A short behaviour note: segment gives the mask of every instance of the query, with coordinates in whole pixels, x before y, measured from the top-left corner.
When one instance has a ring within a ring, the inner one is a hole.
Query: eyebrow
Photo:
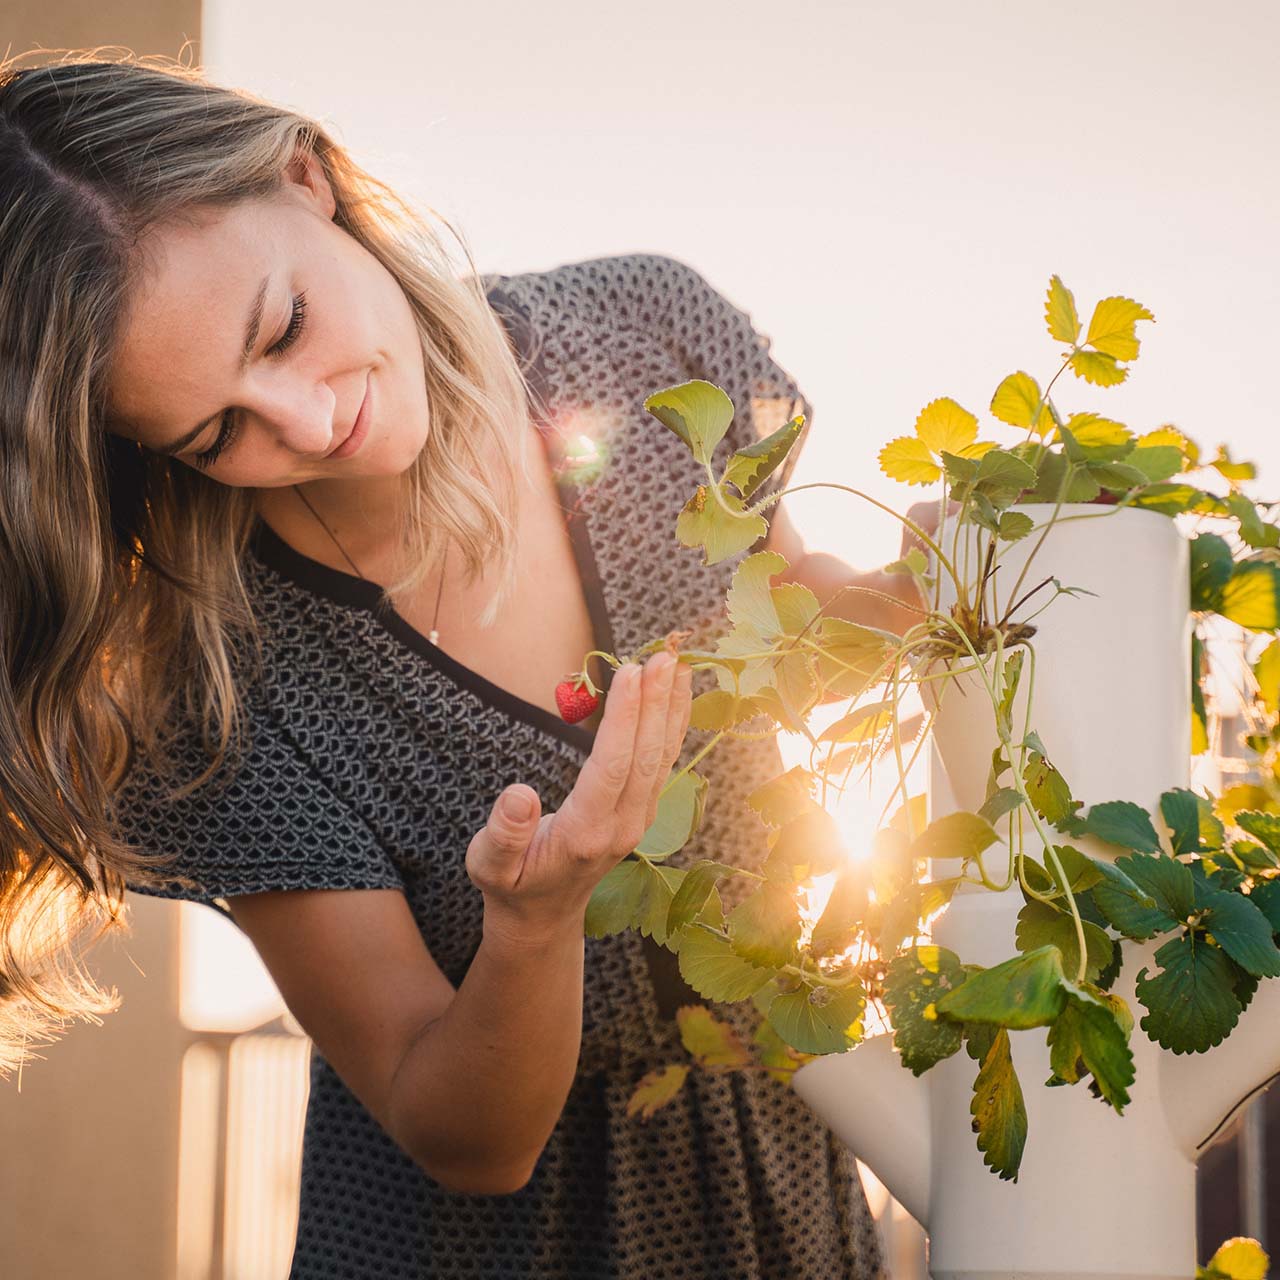
[[[251,304],[242,348],[239,361],[239,371],[243,372],[258,341],[270,279],[269,272],[262,280]],[[157,446],[155,452],[165,456],[174,456],[189,447],[221,415],[219,411],[194,427],[179,438],[165,445]]]

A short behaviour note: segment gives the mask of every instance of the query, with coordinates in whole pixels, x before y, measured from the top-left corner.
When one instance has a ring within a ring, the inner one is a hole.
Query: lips
[[[325,456],[329,458],[344,457],[358,448],[367,430],[367,423],[371,386],[371,377],[366,382],[365,392],[355,419],[350,429],[342,441],[328,452]]]

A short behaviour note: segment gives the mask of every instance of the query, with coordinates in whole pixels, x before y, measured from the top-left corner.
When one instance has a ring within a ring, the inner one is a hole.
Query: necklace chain
[[[355,572],[363,580],[367,580],[330,528],[324,521],[299,487],[295,484],[291,486],[310,511],[317,521],[326,532]],[[431,629],[428,635],[429,642],[434,645],[438,644],[439,633],[437,627],[444,582],[444,564],[447,559],[447,547],[443,561]]]

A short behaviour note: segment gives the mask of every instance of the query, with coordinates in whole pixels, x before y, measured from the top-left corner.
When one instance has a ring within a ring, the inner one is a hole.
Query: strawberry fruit
[[[576,723],[590,716],[599,706],[599,696],[586,687],[581,676],[571,676],[560,682],[555,689],[555,699],[562,719],[569,723]]]

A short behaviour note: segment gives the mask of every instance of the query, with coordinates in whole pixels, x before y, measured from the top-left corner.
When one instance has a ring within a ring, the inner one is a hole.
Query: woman
[[[222,909],[253,941],[314,1047],[293,1277],[815,1277],[879,1275],[875,1233],[850,1155],[788,1089],[760,1072],[692,1076],[681,1096],[643,1125],[624,1112],[646,1071],[682,1058],[673,1010],[691,1000],[668,953],[633,933],[583,941],[583,910],[594,886],[652,820],[662,782],[699,744],[683,744],[692,695],[712,682],[661,654],[608,675],[604,706],[578,725],[559,718],[552,690],[594,648],[623,655],[679,626],[705,644],[719,628],[734,560],[706,567],[674,543],[672,520],[701,476],[686,449],[642,410],[648,392],[697,376],[725,387],[739,411],[723,450],[744,447],[808,406],[744,314],[683,263],[653,254],[601,258],[504,278],[456,277],[437,237],[312,121],[159,60],[107,63],[74,56],[35,69],[0,71],[0,340],[5,354],[0,478],[3,788],[0,1069],[18,1064],[32,1034],[115,1007],[79,968],[70,944],[94,924],[118,926],[124,887]],[[743,797],[781,769],[772,741],[726,741],[705,763],[712,785],[702,828],[675,864],[706,856],[756,866],[766,846]],[[826,597],[860,576],[801,549],[780,517],[769,538]],[[893,605],[870,598],[858,616],[892,624]],[[750,1004],[729,1011],[746,1035]]]

